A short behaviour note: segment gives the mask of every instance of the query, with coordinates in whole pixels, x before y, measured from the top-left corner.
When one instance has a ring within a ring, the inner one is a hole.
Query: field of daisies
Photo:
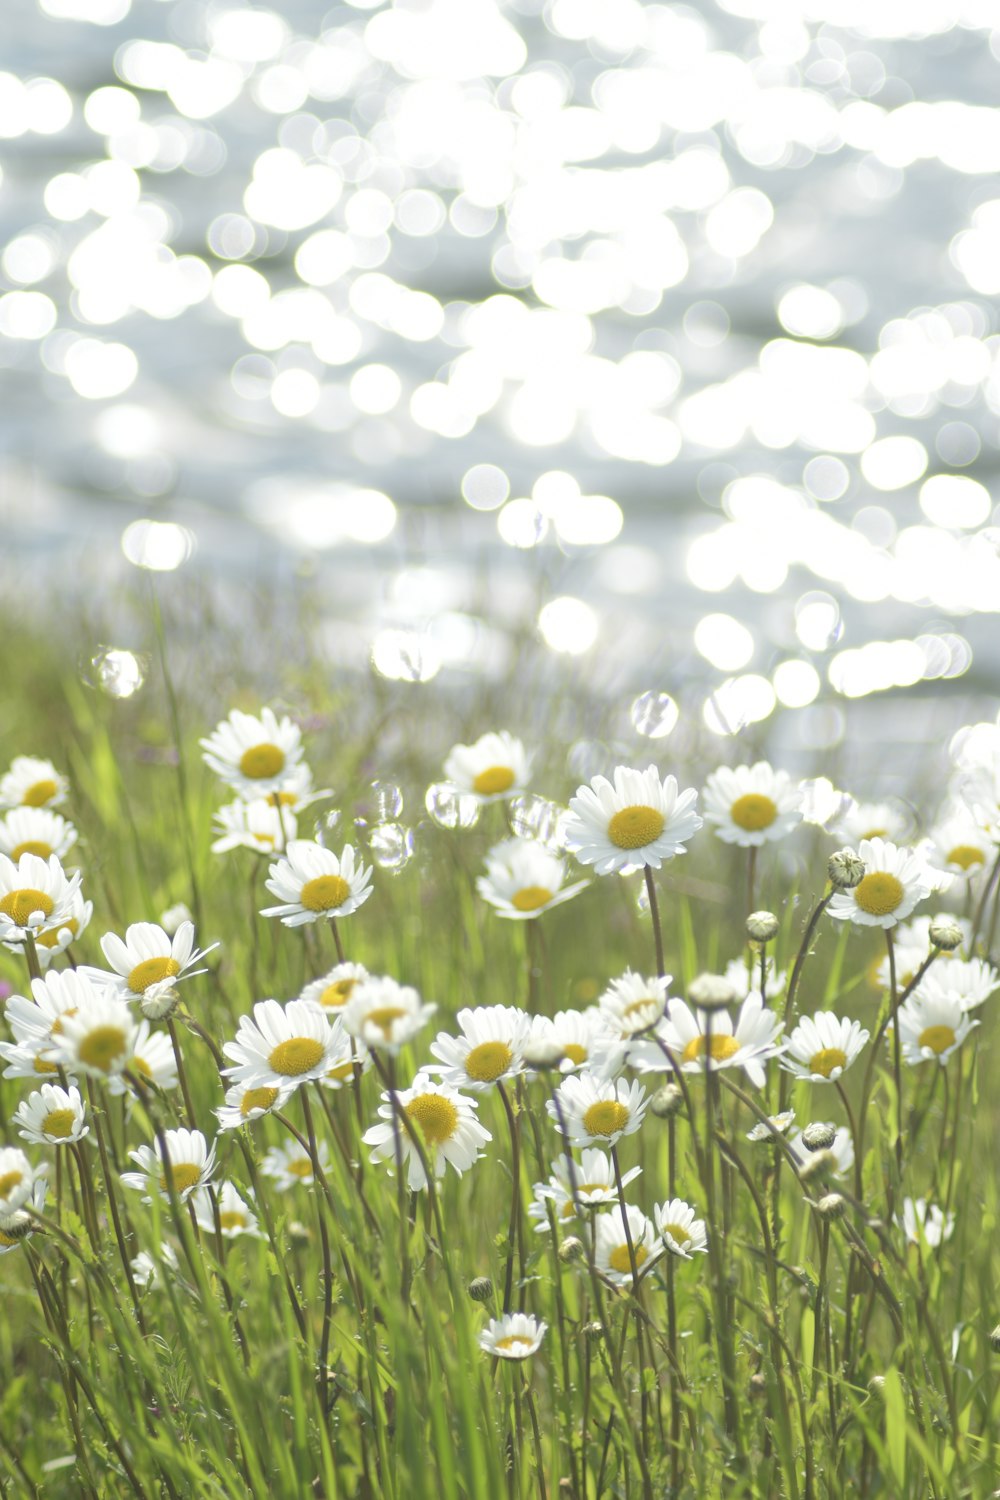
[[[954,726],[934,801],[919,810],[808,786],[728,739],[726,765],[672,766],[668,741],[648,738],[608,774],[571,778],[564,750],[515,723],[454,721],[450,752],[427,764],[415,713],[397,762],[346,746],[339,717],[220,702],[213,716],[169,693],[171,731],[156,754],[135,755],[136,728],[76,688],[13,714],[0,790],[0,1283],[0,1497],[385,1497],[389,1500],[660,1500],[665,1497],[987,1496],[1000,1486],[1000,1366],[995,999],[1000,881],[1000,723]],[[432,704],[436,737],[450,708]]]

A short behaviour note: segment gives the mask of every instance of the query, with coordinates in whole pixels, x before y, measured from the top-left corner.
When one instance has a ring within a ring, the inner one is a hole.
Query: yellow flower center
[[[634,805],[616,812],[610,819],[607,830],[608,837],[616,847],[627,850],[643,847],[655,841],[663,831],[666,822],[661,811],[647,805]]]
[[[577,1184],[577,1196],[581,1198],[597,1191],[604,1192],[608,1190],[608,1183],[598,1183],[594,1182]]]
[[[324,912],[336,910],[343,905],[350,893],[350,885],[340,875],[324,875],[309,880],[303,885],[300,896],[300,904],[308,910],[315,912]]]
[[[515,780],[515,773],[512,768],[504,766],[492,766],[477,774],[472,783],[473,791],[482,796],[489,796],[498,795],[510,789]]]
[[[834,1047],[822,1049],[814,1054],[809,1060],[809,1068],[811,1073],[829,1079],[834,1070],[838,1068],[842,1070],[846,1067],[847,1061],[846,1055],[843,1050]]]
[[[874,827],[858,835],[858,841],[877,837],[886,838],[888,831],[886,827]]]
[[[609,1266],[617,1272],[627,1275],[631,1273],[631,1264],[627,1243],[616,1247],[609,1255]],[[632,1246],[637,1271],[648,1258],[648,1251],[643,1246]]]
[[[320,1003],[325,1008],[341,1008],[349,998],[358,981],[354,978],[346,978],[331,984],[324,989],[320,996]]]
[[[496,1341],[495,1346],[497,1350],[509,1350],[522,1349],[530,1351],[532,1347],[532,1341],[522,1335],[508,1335]]]
[[[525,912],[536,911],[548,904],[553,898],[554,893],[549,889],[539,886],[527,886],[515,892],[511,899],[511,903],[518,911]]]
[[[674,1223],[668,1223],[661,1228],[661,1236],[671,1238],[675,1243],[682,1248],[690,1241],[692,1237],[689,1231],[681,1225]]]
[[[58,791],[58,784],[52,779],[43,779],[31,785],[25,792],[22,798],[22,805],[38,808],[43,806],[56,796]]]
[[[929,1027],[923,1030],[918,1039],[918,1045],[922,1048],[928,1048],[939,1056],[955,1044],[956,1035],[953,1029],[946,1025],[941,1024]]]
[[[247,1090],[240,1101],[239,1107],[242,1118],[246,1119],[253,1110],[267,1110],[271,1108],[278,1096],[278,1089],[271,1087],[261,1087]]]
[[[23,1172],[19,1170],[13,1170],[0,1177],[0,1199],[6,1198],[14,1188],[18,1186],[23,1180]]]
[[[513,1055],[511,1047],[504,1042],[487,1042],[471,1048],[465,1060],[465,1069],[469,1078],[481,1082],[491,1082],[502,1076],[510,1066]]]
[[[384,1006],[375,1008],[366,1014],[364,1021],[373,1025],[382,1031],[384,1037],[388,1041],[391,1035],[393,1022],[407,1014],[403,1007]]]
[[[173,1185],[174,1190],[179,1194],[193,1188],[199,1181],[201,1177],[201,1167],[192,1163],[185,1163],[175,1164],[171,1163],[165,1167],[159,1179],[160,1190],[165,1193],[169,1191],[168,1182]]]
[[[69,918],[59,924],[59,928],[54,928],[44,933],[36,934],[35,939],[37,945],[43,946],[48,949],[53,949],[58,946],[60,930],[68,929],[74,937],[77,933],[79,926],[78,921],[74,918]]]
[[[14,1233],[8,1225],[7,1231],[0,1230],[0,1246],[6,1248],[10,1248],[18,1244],[21,1239],[25,1237],[24,1233]],[[25,1228],[29,1227],[26,1224]]]
[[[58,1069],[57,1065],[36,1056],[33,1061],[33,1071],[39,1075],[53,1075],[57,1073]]]
[[[404,1107],[407,1117],[418,1125],[425,1141],[432,1145],[438,1145],[450,1139],[457,1129],[459,1118],[458,1109],[450,1099],[441,1095],[427,1093],[419,1095]]]
[[[127,978],[128,989],[135,994],[142,994],[153,985],[175,976],[180,972],[180,964],[171,957],[154,957],[141,962],[130,971]]]
[[[152,1069],[146,1060],[135,1054],[131,1060],[131,1068],[145,1078],[152,1079],[153,1075]]]
[[[307,1037],[297,1037],[279,1043],[269,1054],[268,1062],[273,1071],[284,1076],[299,1077],[316,1067],[324,1055],[324,1047],[320,1041]]]
[[[24,854],[32,854],[47,860],[54,852],[53,848],[46,842],[29,840],[18,845],[11,851],[10,858],[16,864]]]
[[[629,1121],[630,1113],[628,1108],[615,1099],[595,1101],[583,1114],[583,1124],[588,1134],[594,1137],[609,1137],[623,1130]]]
[[[778,814],[777,806],[772,799],[762,794],[750,793],[741,796],[734,801],[730,809],[730,816],[737,826],[749,832],[759,831],[772,825]]]
[[[884,871],[876,871],[865,876],[853,892],[856,903],[863,911],[874,916],[885,916],[896,910],[903,900],[905,893],[903,885],[896,876]]]
[[[41,911],[46,918],[52,914],[54,904],[51,897],[41,891],[30,887],[9,892],[0,899],[0,911],[7,915],[16,926],[25,927],[33,913]]]
[[[44,1134],[61,1139],[69,1138],[73,1130],[76,1118],[75,1111],[71,1108],[60,1108],[48,1112],[42,1123],[41,1129]]]
[[[740,1049],[740,1044],[734,1036],[726,1033],[713,1033],[710,1038],[703,1034],[695,1037],[684,1047],[683,1062],[690,1062],[702,1057],[707,1049],[714,1061],[726,1061],[735,1055]]]
[[[241,773],[249,779],[256,780],[270,779],[278,775],[285,765],[285,754],[278,746],[268,743],[263,743],[249,748],[242,754],[239,765]]]
[[[220,1212],[219,1216],[220,1228],[224,1230],[228,1229],[241,1228],[246,1227],[247,1222],[246,1215],[238,1211],[232,1210],[228,1211]]]
[[[308,1156],[295,1158],[287,1163],[287,1171],[292,1175],[301,1179],[311,1178],[313,1174],[313,1165],[311,1160]]]
[[[354,1072],[354,1066],[353,1062],[350,1061],[340,1064],[328,1070],[325,1076],[330,1079],[339,1082],[349,1081],[352,1077]]]
[[[569,1043],[564,1046],[563,1050],[564,1056],[570,1060],[573,1064],[579,1066],[586,1062],[588,1057],[588,1050],[583,1046],[576,1043]]]
[[[116,1061],[126,1053],[126,1035],[121,1028],[111,1025],[96,1027],[83,1038],[78,1047],[78,1056],[82,1063],[101,1072],[109,1072]]]
[[[625,1006],[622,1012],[623,1021],[636,1016],[649,1016],[649,1025],[659,1014],[662,1008],[661,1001],[655,996],[646,996],[631,1002]]]
[[[976,865],[984,863],[984,855],[983,850],[975,846],[967,845],[957,845],[948,852],[947,863],[958,865],[963,870],[967,870]]]

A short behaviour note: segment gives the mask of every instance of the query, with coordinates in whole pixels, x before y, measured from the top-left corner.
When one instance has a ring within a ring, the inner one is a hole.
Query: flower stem
[[[511,1144],[511,1161],[512,1195],[507,1244],[507,1254],[502,1312],[507,1315],[511,1309],[515,1253],[519,1237],[521,1204],[520,1159],[520,1135],[518,1122],[502,1082],[498,1080],[497,1089],[506,1114]]]
[[[658,900],[652,868],[646,864],[644,873],[654,937],[656,961],[656,972],[658,977],[662,977],[665,973],[665,964],[661,924]]]

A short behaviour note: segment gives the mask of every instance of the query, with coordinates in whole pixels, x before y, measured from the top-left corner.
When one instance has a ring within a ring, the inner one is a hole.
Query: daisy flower
[[[131,1012],[124,1002],[110,993],[99,991],[74,1011],[63,1011],[61,1018],[61,1030],[50,1038],[49,1060],[73,1073],[82,1072],[92,1076],[107,1078],[124,1071],[130,1064],[137,1028]]]
[[[1000,986],[1000,973],[989,963],[981,959],[962,960],[954,958],[944,964],[936,963],[925,975],[918,985],[913,998],[942,1000],[947,997],[957,999],[962,1009],[967,1011],[980,1007]]]
[[[525,789],[530,769],[530,761],[521,742],[506,731],[485,733],[472,745],[455,744],[444,762],[444,777],[459,793],[472,796],[484,804],[516,795]]]
[[[626,1220],[631,1238],[637,1281],[664,1251],[665,1246],[658,1238],[652,1222],[637,1206],[629,1204],[623,1214],[620,1204],[612,1212],[599,1215],[594,1222],[594,1260],[598,1271],[607,1279],[618,1285],[632,1285],[632,1265],[626,1232]]]
[[[304,1002],[315,1004],[328,1013],[329,1019],[341,1010],[350,998],[358,982],[369,977],[368,970],[358,963],[345,962],[337,965],[325,975],[307,985],[301,992],[298,998]]]
[[[782,1054],[785,1045],[777,1041],[784,1024],[763,1003],[758,993],[752,991],[742,1005],[735,1025],[729,1011],[719,1009],[708,1012],[691,1007],[681,999],[670,1000],[667,1009],[667,1016],[657,1033],[665,1046],[678,1057],[679,1064],[685,1071],[699,1073],[730,1067],[742,1067],[753,1086],[762,1087],[765,1079],[764,1063],[770,1058]],[[643,1072],[664,1072],[671,1067],[658,1043],[651,1041],[638,1043],[631,1055],[632,1064]]]
[[[910,996],[897,1012],[902,1056],[909,1065],[916,1065],[924,1061],[933,1060],[943,1065],[978,1022],[971,1020],[958,997],[945,994],[929,995],[922,993]]]
[[[19,1147],[0,1147],[0,1220],[10,1218],[25,1204],[30,1197],[34,1180],[33,1170],[26,1155]]]
[[[830,916],[838,920],[849,920],[859,925],[890,928],[910,915],[916,905],[934,890],[934,880],[920,858],[911,850],[877,837],[860,841],[858,852],[868,871],[857,886],[849,890],[837,891],[830,900],[827,909]]]
[[[40,967],[44,972],[54,959],[67,950],[70,946],[88,927],[93,914],[93,903],[84,899],[82,893],[78,887],[71,897],[68,914],[62,920],[59,926],[35,934],[36,953]]]
[[[900,807],[888,802],[857,802],[852,799],[848,807],[841,812],[831,832],[846,843],[856,847],[864,840],[881,839],[899,843],[908,833],[912,824],[911,818]]]
[[[511,1360],[525,1360],[538,1351],[548,1326],[545,1322],[522,1312],[512,1312],[497,1318],[491,1318],[487,1326],[480,1335],[479,1346],[486,1353],[495,1357]]]
[[[367,1047],[394,1055],[420,1031],[437,1009],[436,1005],[424,1003],[415,988],[400,985],[389,976],[370,976],[357,984],[341,1013],[343,1025],[348,1034],[364,1043]]]
[[[176,1056],[169,1036],[161,1031],[153,1031],[148,1020],[144,1018],[139,1020],[132,1046],[132,1054],[128,1065],[129,1071],[161,1090],[168,1090],[177,1086],[178,1076]],[[120,1075],[108,1079],[108,1092],[116,1096],[127,1092],[128,1084],[124,1077]]]
[[[183,922],[193,922],[193,914],[187,905],[183,902],[179,902],[162,912],[159,918],[159,924],[169,936],[175,935]]]
[[[371,893],[371,869],[355,859],[353,847],[346,844],[340,857],[313,840],[293,840],[288,846],[283,857],[270,867],[266,888],[279,898],[282,904],[262,910],[261,915],[281,917],[283,924],[293,927],[326,919],[350,915],[366,901]]]
[[[707,1235],[705,1222],[695,1216],[695,1209],[682,1199],[674,1198],[661,1205],[655,1205],[653,1214],[656,1231],[663,1241],[668,1251],[681,1258],[692,1259],[694,1254],[707,1252]]]
[[[297,838],[297,820],[291,808],[282,804],[279,809],[270,799],[256,798],[250,801],[237,801],[218,810],[214,815],[214,821],[219,835],[211,845],[212,853],[225,853],[237,848],[248,848],[259,854],[272,855]]]
[[[0,779],[0,806],[10,808],[21,806],[36,808],[54,807],[65,801],[69,790],[68,781],[56,769],[50,760],[21,756],[13,761],[10,768]]]
[[[461,1094],[447,1084],[434,1082],[424,1073],[419,1073],[410,1089],[396,1092],[396,1101],[410,1126],[395,1118],[395,1107],[389,1094],[383,1092],[378,1114],[383,1122],[368,1129],[361,1140],[371,1148],[371,1161],[394,1164],[398,1150],[402,1163],[407,1166],[407,1185],[412,1192],[427,1187],[427,1178],[410,1129],[418,1134],[427,1161],[437,1179],[442,1178],[449,1163],[459,1175],[468,1170],[480,1155],[481,1147],[493,1138],[476,1117],[477,1102]]]
[[[628,969],[623,976],[611,982],[610,986],[599,998],[598,1007],[609,1031],[621,1039],[627,1039],[647,1031],[661,1020],[665,1010],[671,976],[644,978]]]
[[[933,828],[922,849],[929,864],[957,878],[970,880],[982,873],[995,857],[995,852],[991,839],[966,810],[956,812]]]
[[[29,1079],[37,1083],[41,1078],[56,1077],[59,1070],[54,1062],[49,1061],[45,1054],[48,1044],[46,1039],[37,1037],[32,1040],[20,1043],[0,1042],[0,1058],[6,1063],[2,1076],[11,1079]],[[74,1081],[70,1075],[69,1081]]]
[[[467,1087],[478,1091],[523,1072],[522,1050],[531,1024],[527,1014],[512,1007],[492,1006],[462,1009],[455,1019],[461,1035],[455,1036],[441,1031],[430,1046],[431,1055],[439,1061],[428,1066],[427,1071],[440,1074],[441,1081],[455,1087]]]
[[[131,1262],[131,1267],[136,1286],[145,1289],[159,1285],[161,1268],[165,1267],[174,1272],[178,1269],[177,1254],[169,1244],[163,1243],[159,1250],[159,1261],[155,1260],[147,1251],[141,1251]]]
[[[955,1223],[955,1214],[949,1211],[947,1218],[941,1208],[921,1198],[915,1200],[907,1197],[903,1200],[903,1212],[896,1222],[903,1230],[907,1242],[934,1249],[952,1237]]]
[[[90,1132],[85,1120],[85,1109],[79,1090],[75,1087],[64,1089],[55,1085],[43,1084],[41,1088],[22,1101],[12,1119],[23,1139],[36,1144],[59,1146],[78,1141]]]
[[[129,925],[123,940],[114,933],[107,933],[101,939],[101,948],[114,973],[109,976],[99,971],[86,970],[89,975],[108,981],[114,993],[127,1001],[161,998],[183,979],[206,971],[192,968],[210,950],[195,950],[194,924],[188,921],[181,924],[172,938],[158,925],[146,922]]]
[[[565,825],[565,842],[582,864],[593,865],[598,876],[615,873],[628,867],[649,866],[659,869],[663,862],[685,851],[686,842],[703,824],[695,809],[698,793],[691,788],[679,794],[676,779],[670,774],[662,783],[655,765],[641,771],[620,766],[615,769],[613,783],[603,776],[594,777],[589,786],[581,786],[569,804],[572,815]]]
[[[599,1080],[590,1074],[569,1075],[556,1091],[556,1099],[547,1100],[546,1108],[551,1117],[573,1145],[589,1146],[600,1142],[612,1148],[622,1136],[635,1133],[641,1126],[648,1102],[645,1090],[637,1081]]]
[[[315,1179],[314,1163],[311,1157],[295,1140],[270,1148],[260,1164],[260,1173],[273,1180],[280,1191],[287,1191],[298,1185],[311,1185]],[[331,1160],[326,1142],[321,1138],[317,1144],[317,1154],[320,1171],[326,1179],[331,1169]]]
[[[569,1073],[588,1064],[595,1046],[600,1038],[607,1035],[607,1024],[598,1007],[589,1007],[585,1010],[566,1010],[558,1012],[552,1017],[536,1016],[531,1018],[528,1041],[532,1044],[550,1043],[561,1050],[560,1072]]]
[[[60,928],[71,914],[72,899],[81,882],[80,871],[68,878],[55,855],[46,860],[27,852],[16,863],[0,853],[0,941],[10,944],[24,944],[27,935]]]
[[[279,1087],[261,1087],[250,1081],[232,1084],[226,1091],[224,1105],[214,1111],[219,1122],[220,1130],[238,1129],[274,1110],[281,1110],[294,1091],[294,1085],[286,1083]]]
[[[577,1201],[586,1208],[616,1203],[618,1197],[613,1164],[609,1155],[597,1148],[587,1148],[582,1151],[579,1164],[567,1155],[554,1165],[552,1174],[546,1183],[533,1184],[535,1201],[528,1210],[529,1216],[537,1220],[537,1230],[549,1229],[547,1202],[553,1202],[558,1220],[574,1217]],[[622,1186],[626,1186],[640,1174],[642,1169],[637,1166],[622,1174]]]
[[[746,847],[758,846],[786,837],[802,819],[802,791],[786,772],[774,770],[766,761],[760,761],[752,766],[720,767],[707,778],[703,794],[705,819],[716,825],[717,836],[725,842]]]
[[[824,1011],[801,1019],[788,1038],[786,1051],[780,1065],[798,1078],[816,1082],[836,1082],[855,1060],[869,1039],[870,1033],[861,1027],[859,1022]]]
[[[197,1224],[206,1232],[214,1235],[216,1231],[215,1209],[213,1203],[213,1192],[218,1205],[219,1229],[224,1239],[234,1239],[242,1235],[258,1238],[262,1237],[257,1218],[232,1182],[225,1180],[217,1190],[203,1187],[196,1190],[191,1199]]]
[[[983,762],[961,772],[954,788],[962,802],[968,809],[974,822],[986,832],[994,845],[1000,842],[1000,743]]]
[[[201,740],[204,762],[240,796],[249,801],[279,792],[302,758],[301,733],[288,717],[278,720],[270,708],[264,707],[259,717],[234,710],[220,723],[209,737]]]
[[[36,1228],[35,1214],[43,1213],[48,1184],[40,1169],[36,1174],[32,1183],[30,1192],[21,1209],[9,1216],[0,1216],[0,1254],[4,1254],[18,1247]]]
[[[849,1129],[845,1126],[838,1127],[832,1144],[828,1149],[834,1160],[832,1175],[843,1178],[854,1165],[855,1156],[853,1142]],[[823,1152],[810,1149],[802,1139],[802,1130],[796,1130],[789,1137],[789,1147],[801,1171],[812,1159]]]
[[[129,1153],[129,1158],[140,1170],[121,1174],[121,1182],[130,1189],[145,1190],[144,1202],[151,1202],[154,1189],[164,1198],[169,1199],[171,1185],[180,1201],[184,1201],[198,1188],[205,1187],[210,1182],[215,1164],[215,1145],[210,1148],[201,1130],[174,1129],[164,1131],[165,1156],[161,1154],[161,1142],[156,1140],[155,1149],[145,1145]]]
[[[16,864],[24,853],[31,853],[46,861],[54,855],[60,860],[64,859],[77,840],[77,831],[71,823],[60,815],[45,808],[18,807],[0,819],[0,851]]]
[[[287,775],[278,794],[279,801],[283,807],[290,810],[296,817],[314,803],[333,796],[333,792],[330,788],[314,789],[311,769],[306,762],[300,761]]]
[[[486,858],[486,875],[477,878],[477,888],[481,896],[496,909],[501,917],[516,920],[530,920],[571,899],[587,886],[588,881],[580,881],[565,887],[566,861],[534,840],[512,838],[494,846]]]
[[[293,1000],[283,1007],[274,998],[255,1003],[252,1017],[242,1015],[235,1040],[224,1042],[223,1052],[233,1063],[223,1071],[225,1075],[255,1088],[293,1087],[321,1077],[330,1066],[334,1053],[334,1033],[326,1017],[314,1004]]]
[[[17,1041],[23,1043],[40,1039],[46,1043],[61,1032],[63,1017],[75,1014],[81,1008],[100,998],[105,992],[105,987],[91,980],[79,970],[68,970],[54,971],[31,981],[31,999],[15,994],[8,998],[5,1015]]]
[[[752,1143],[774,1142],[777,1134],[784,1135],[794,1122],[795,1112],[793,1108],[775,1115],[768,1117],[768,1122],[758,1121],[746,1134],[746,1139]]]
[[[739,1000],[744,1000],[752,990],[759,989],[760,973],[760,962],[759,955],[753,954],[749,962],[744,958],[733,959],[725,967],[723,977],[730,984]],[[772,964],[768,961],[765,983],[765,997],[770,1001],[784,994],[787,978],[786,970],[775,971]]]
[[[373,1064],[371,1053],[364,1044],[347,1033],[340,1019],[336,1018],[333,1023],[334,1035],[334,1046],[330,1066],[318,1081],[321,1086],[336,1091],[355,1082],[355,1078],[370,1070]]]

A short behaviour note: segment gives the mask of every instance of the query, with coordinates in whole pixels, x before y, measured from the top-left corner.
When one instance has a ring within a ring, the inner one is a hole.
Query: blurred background
[[[750,739],[808,770],[837,758],[876,792],[968,718],[993,716],[1000,675],[1000,512],[994,500],[1000,427],[1000,108],[1000,4],[995,0],[715,0],[700,7],[621,0],[363,0],[341,5],[285,0],[278,9],[204,0],[7,0],[0,94],[0,511],[5,612],[43,630],[55,605],[80,611],[72,647],[88,685],[124,700],[141,690],[150,651],[145,572],[203,651],[222,627],[277,675],[307,599],[311,632],[340,672],[417,691],[431,680],[471,704],[479,687],[545,679],[614,707],[606,732],[658,741]],[[584,741],[573,769],[589,776],[608,756]]]

